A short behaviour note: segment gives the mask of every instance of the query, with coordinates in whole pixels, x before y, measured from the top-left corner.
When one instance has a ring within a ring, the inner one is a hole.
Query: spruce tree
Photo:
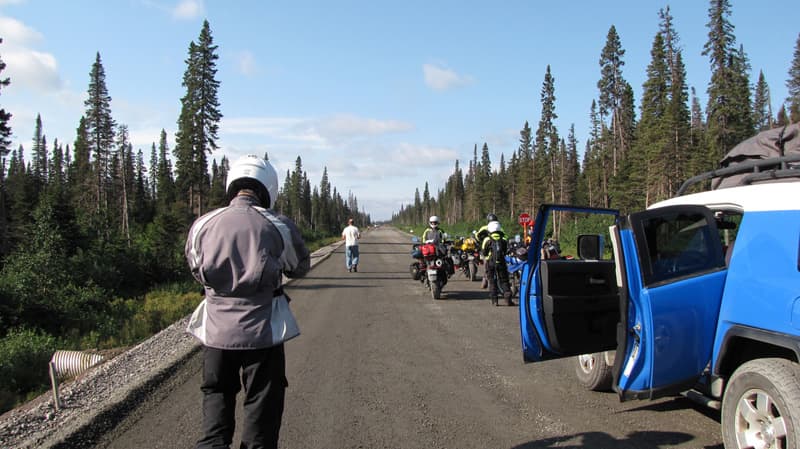
[[[601,79],[596,83],[600,92],[599,105],[599,113],[601,122],[605,123],[605,117],[610,116],[611,141],[609,146],[604,145],[603,152],[609,154],[611,166],[611,176],[615,175],[619,164],[631,142],[628,140],[632,117],[626,109],[626,98],[628,94],[629,86],[623,77],[622,70],[624,63],[623,58],[625,53],[615,27],[612,24],[607,35],[606,43],[601,53],[599,62],[601,67]],[[629,104],[627,108],[632,108],[633,104]]]
[[[180,191],[187,196],[189,213],[200,216],[206,208],[206,198],[209,188],[207,155],[217,149],[217,135],[219,123],[222,117],[217,93],[220,84],[216,77],[217,46],[213,42],[209,24],[206,19],[203,24],[197,43],[191,41],[182,85],[186,88],[186,93],[182,99],[174,155],[176,160],[177,182]]]
[[[752,135],[753,129],[749,91],[748,63],[743,49],[736,49],[733,25],[729,21],[731,9],[729,0],[710,0],[708,30],[708,40],[704,46],[703,55],[708,55],[711,68],[711,78],[708,88],[707,124],[710,149],[709,159],[719,161],[725,153],[742,140]]]
[[[9,123],[12,116],[11,112],[6,112],[4,108],[0,107],[0,261],[7,253],[9,243],[7,238],[8,230],[8,210],[7,193],[5,187],[5,183],[6,159],[10,151],[9,147],[10,143],[11,130]],[[0,77],[0,96],[2,93],[2,89],[6,87],[10,84],[10,79]],[[0,59],[0,76],[7,65]],[[0,38],[0,45],[4,41]]]
[[[328,175],[327,166],[324,166],[319,188],[319,217],[320,215],[319,227],[328,232],[337,232],[338,224],[333,219],[333,212],[331,194],[331,187]]]
[[[157,170],[157,186],[156,190],[157,194],[157,202],[156,215],[169,213],[176,200],[176,194],[171,162],[167,155],[169,151],[166,132],[163,128],[160,135],[158,151],[159,151]]]
[[[685,175],[690,155],[691,127],[691,113],[690,109],[686,70],[678,34],[674,28],[669,6],[659,12],[660,22],[660,32],[664,38],[665,62],[668,68],[667,75],[667,80],[669,88],[667,112],[667,119],[669,137],[668,150],[668,157],[672,162],[670,169],[666,175],[664,198],[673,196]]]
[[[789,70],[786,85],[789,94],[787,98],[789,118],[791,122],[795,123],[800,122],[800,34],[799,34],[796,42],[792,61]],[[0,116],[0,121],[3,119]],[[2,67],[0,64],[0,70]]]
[[[86,227],[90,227],[90,222],[89,215],[96,212],[96,178],[94,174],[90,158],[89,136],[87,128],[87,120],[82,115],[76,130],[76,138],[73,145],[73,149],[74,157],[70,168],[69,183],[70,196],[79,221]]]
[[[41,117],[37,114],[35,125],[32,145],[31,149],[32,155],[32,174],[37,194],[43,190],[47,177],[47,173],[48,153],[46,139],[43,132]]]
[[[546,70],[540,94],[541,108],[540,120],[536,132],[533,176],[536,183],[542,187],[536,199],[538,205],[543,202],[556,203],[556,185],[560,168],[558,164],[559,138],[555,122],[558,117],[555,111],[555,81],[548,64]]]
[[[776,120],[775,127],[782,127],[789,124],[788,114],[785,105],[781,105],[776,116]]]
[[[496,212],[492,206],[492,193],[489,188],[492,177],[491,168],[491,160],[488,145],[485,141],[481,150],[481,158],[476,168],[475,186],[477,194],[479,209],[479,214],[485,215],[490,212]]]
[[[153,142],[151,146],[151,151],[149,169],[149,173],[148,186],[150,198],[154,200],[157,198],[157,179],[158,155],[155,142]]]
[[[9,122],[12,116],[11,112],[6,112],[5,108],[0,108],[0,162],[2,162],[1,168],[5,169],[5,160],[10,151],[9,147],[10,143],[11,129],[9,125]],[[0,77],[0,94],[2,94],[2,89],[10,85],[10,78],[4,78]],[[1,57],[0,60],[0,73],[1,75],[6,66]],[[0,43],[1,45],[4,39],[0,38]]]
[[[86,143],[91,155],[93,156],[95,181],[94,189],[95,197],[95,212],[108,209],[108,201],[107,192],[109,181],[109,170],[110,156],[114,143],[116,121],[112,118],[110,104],[111,98],[108,92],[105,81],[105,71],[98,51],[90,73],[90,80],[87,100],[83,103],[86,107],[85,115]]]
[[[763,71],[760,71],[754,94],[753,111],[754,113],[753,118],[757,131],[762,131],[770,129],[772,126],[772,115],[770,93],[769,87],[764,76]]]
[[[657,200],[665,197],[670,173],[669,169],[673,162],[669,159],[671,134],[669,118],[670,96],[670,77],[666,49],[663,35],[660,31],[655,37],[651,49],[651,61],[647,68],[647,78],[643,86],[641,116],[638,128],[637,150],[632,153],[627,165],[629,195],[627,199],[633,202],[624,205],[624,210],[632,210],[646,206]]]
[[[519,197],[518,203],[519,209],[532,211],[534,207],[534,195],[535,189],[533,173],[533,148],[532,131],[527,120],[526,120],[520,134],[519,145],[517,151],[520,168],[515,178],[518,187]]]

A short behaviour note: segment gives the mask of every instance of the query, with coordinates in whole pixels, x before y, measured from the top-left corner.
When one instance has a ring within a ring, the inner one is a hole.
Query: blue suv
[[[617,210],[543,204],[537,214],[530,248],[540,248],[548,238],[566,236],[577,257],[545,258],[543,251],[530,251],[522,277],[519,312],[523,355],[527,363],[577,355],[579,378],[584,385],[597,390],[610,385],[622,399],[650,399],[683,393],[721,411],[721,429],[725,448],[800,448],[800,236],[800,170],[791,168],[800,158],[796,155],[749,162],[722,174],[749,171],[737,186],[677,196],[637,213],[622,216]],[[682,188],[720,176],[719,171],[692,178]]]

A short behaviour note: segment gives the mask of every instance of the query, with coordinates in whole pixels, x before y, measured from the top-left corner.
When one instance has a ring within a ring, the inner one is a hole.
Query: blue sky
[[[91,66],[98,51],[102,57],[114,120],[128,126],[135,149],[141,148],[149,162],[150,148],[163,127],[173,143],[183,88],[181,84],[189,43],[198,37],[204,19],[209,20],[218,55],[219,98],[223,115],[215,159],[268,152],[282,179],[299,155],[314,187],[326,166],[331,182],[345,197],[350,190],[373,219],[387,219],[428,182],[433,194],[442,188],[457,159],[464,168],[472,157],[474,145],[488,144],[495,165],[503,153],[507,159],[518,145],[519,132],[526,120],[534,130],[539,119],[541,86],[548,63],[555,78],[557,125],[563,137],[574,123],[581,150],[586,140],[590,104],[598,95],[599,57],[611,24],[616,27],[625,51],[623,75],[633,85],[638,103],[660,10],[669,4],[684,53],[688,78],[705,108],[709,71],[708,58],[700,54],[707,39],[707,0],[679,0],[668,3],[645,0],[574,1],[516,0],[494,2],[467,0],[387,1],[158,0],[68,1],[0,0],[0,56],[7,65],[1,76],[11,78],[11,85],[0,91],[0,106],[12,113],[13,148],[31,146],[35,117],[40,113],[49,145],[54,139],[71,144],[84,107]],[[800,28],[796,21],[797,0],[731,0],[736,39],[750,57],[753,84],[762,69],[770,88],[774,111],[785,101],[788,72]]]

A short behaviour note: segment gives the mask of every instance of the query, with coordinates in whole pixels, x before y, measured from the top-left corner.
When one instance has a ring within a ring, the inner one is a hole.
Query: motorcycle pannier
[[[432,256],[436,254],[436,246],[433,244],[424,244],[420,247],[423,256]]]

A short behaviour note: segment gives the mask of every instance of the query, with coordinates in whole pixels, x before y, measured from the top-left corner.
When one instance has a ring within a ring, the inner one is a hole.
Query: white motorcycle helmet
[[[487,229],[489,233],[493,233],[497,232],[501,230],[501,225],[499,221],[492,221],[488,223],[487,228]]]
[[[239,191],[233,183],[238,180],[249,179],[254,179],[263,186],[268,197],[267,200],[266,208],[271,208],[274,204],[277,197],[278,187],[277,173],[271,164],[266,160],[254,155],[247,155],[241,157],[232,163],[227,175],[226,192],[230,198],[235,194],[232,188]]]
[[[439,217],[434,215],[429,218],[429,223],[432,228],[435,229],[438,227],[439,221]]]

